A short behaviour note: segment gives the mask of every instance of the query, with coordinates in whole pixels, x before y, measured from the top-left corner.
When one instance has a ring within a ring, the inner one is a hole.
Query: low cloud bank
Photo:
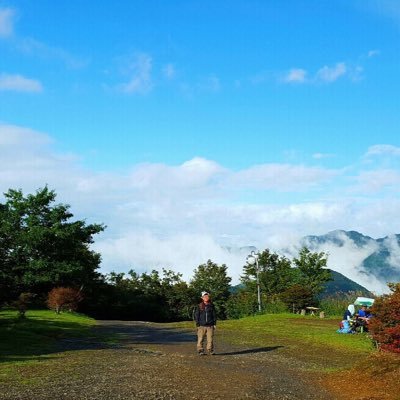
[[[103,255],[102,272],[125,271],[132,267],[139,272],[164,267],[183,273],[186,279],[191,278],[194,268],[210,259],[218,263],[225,263],[234,283],[238,283],[248,250],[240,248],[250,246],[280,252],[299,244],[301,237],[311,234],[324,234],[335,229],[354,230],[376,237],[394,233],[400,224],[400,201],[395,190],[399,175],[393,174],[384,188],[376,187],[373,193],[357,183],[367,167],[369,174],[373,168],[377,175],[383,170],[375,159],[384,155],[386,169],[388,156],[398,157],[397,148],[380,146],[378,151],[367,150],[366,156],[360,155],[360,164],[335,169],[312,165],[314,159],[310,156],[310,165],[267,163],[236,170],[229,169],[212,160],[197,156],[179,165],[152,163],[134,165],[123,173],[112,171],[99,172],[81,166],[79,155],[56,152],[54,141],[50,135],[22,127],[0,122],[0,189],[2,193],[11,188],[30,193],[46,184],[58,194],[57,201],[70,204],[76,217],[108,225],[106,231],[97,237],[94,248]],[[381,292],[384,283],[366,277],[359,265],[362,259],[373,251],[373,247],[358,249],[350,241],[339,247],[332,246],[323,250],[329,252],[329,266],[370,289]],[[398,265],[400,250],[391,242],[391,264]],[[370,157],[372,151],[374,160],[365,167],[365,157]]]

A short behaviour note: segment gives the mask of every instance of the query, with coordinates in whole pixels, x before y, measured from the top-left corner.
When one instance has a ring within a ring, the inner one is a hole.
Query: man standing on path
[[[194,318],[196,323],[197,331],[197,350],[199,355],[204,355],[204,341],[207,336],[207,346],[206,348],[209,355],[214,355],[214,344],[213,340],[214,336],[214,331],[216,327],[216,315],[215,308],[211,301],[209,293],[204,290],[201,294],[202,302],[198,305],[195,311]]]

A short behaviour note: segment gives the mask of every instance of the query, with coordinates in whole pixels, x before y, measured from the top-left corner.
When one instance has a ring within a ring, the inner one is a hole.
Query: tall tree
[[[4,204],[0,204],[0,273],[1,291],[5,298],[15,297],[19,292],[47,293],[53,286],[85,285],[89,284],[99,276],[96,271],[100,262],[100,255],[90,249],[94,235],[104,230],[104,224],[87,224],[81,220],[72,221],[73,215],[69,210],[70,206],[63,204],[55,204],[56,193],[46,187],[24,197],[22,190],[10,190],[4,194],[6,200]]]
[[[191,310],[196,298],[196,294],[193,289],[186,282],[182,280],[182,273],[176,273],[171,270],[167,270],[162,268],[163,276],[161,282],[161,286],[163,289],[163,294],[166,300],[166,305],[168,308],[168,313],[171,320],[186,319],[191,317]]]
[[[155,270],[148,273],[137,274],[134,270],[130,270],[128,274],[112,272],[106,276],[106,280],[108,287],[102,292],[102,313],[110,318],[133,319],[140,319],[158,321],[173,321],[191,318],[191,311],[196,299],[193,289],[189,287],[187,283],[182,280],[182,274],[162,268],[162,274]],[[108,296],[108,301],[103,300]]]
[[[327,269],[327,255],[323,252],[318,253],[318,252],[312,253],[307,247],[303,247],[299,253],[299,257],[292,260],[298,269],[300,274],[299,284],[310,289],[313,293],[315,295],[319,294],[323,289],[324,284],[332,279],[332,275],[329,269]]]
[[[219,318],[226,318],[226,303],[230,295],[230,286],[231,278],[227,274],[227,267],[225,264],[219,265],[208,259],[207,263],[199,265],[197,269],[194,270],[194,276],[190,283],[191,286],[196,292],[199,298],[201,291],[207,291],[209,292],[217,310]]]
[[[258,263],[260,284],[262,292],[268,295],[278,294],[284,291],[297,280],[298,271],[291,267],[291,262],[286,257],[273,253],[272,253],[267,249],[260,254]],[[255,291],[256,284],[257,268],[255,264],[251,265],[247,265],[243,267],[244,274],[242,275],[241,280],[246,286],[247,290],[251,291]]]

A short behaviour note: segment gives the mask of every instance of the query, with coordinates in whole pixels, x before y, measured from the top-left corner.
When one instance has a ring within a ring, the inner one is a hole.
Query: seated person
[[[352,304],[350,304],[345,312],[343,316],[343,320],[347,320],[348,321],[352,319],[355,311],[354,305]]]
[[[354,305],[350,304],[344,313],[342,320],[339,325],[339,329],[336,333],[354,333],[354,328],[353,330],[354,324],[353,317],[355,310]]]
[[[370,320],[369,319],[371,315],[367,307],[363,305],[359,311],[358,312],[357,316],[359,319],[368,320]]]
[[[356,315],[356,321],[358,325],[362,327],[367,331],[368,329],[368,324],[371,317],[372,316],[370,312],[367,307],[363,305]]]

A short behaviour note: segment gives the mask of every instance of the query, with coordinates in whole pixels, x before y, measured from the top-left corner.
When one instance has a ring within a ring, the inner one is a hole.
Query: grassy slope
[[[357,361],[366,357],[374,351],[372,343],[366,335],[359,334],[355,335],[337,334],[339,319],[322,319],[315,317],[286,314],[268,314],[234,320],[222,321],[218,322],[217,330],[225,340],[239,346],[249,348],[259,348],[267,346],[279,346],[281,354],[290,359],[296,360],[302,363],[306,369],[315,369],[336,370],[349,367]],[[176,325],[183,327],[193,327],[193,323],[184,322]]]
[[[268,314],[234,320],[218,321],[218,335],[222,335],[224,340],[240,347],[251,348],[270,346],[277,346],[281,348],[280,353],[289,357],[300,359],[306,363],[310,369],[314,367],[321,368],[321,359],[326,370],[352,366],[357,360],[367,356],[373,352],[373,345],[366,335],[345,335],[337,334],[338,319],[322,319],[289,314]],[[43,355],[49,355],[54,351],[57,339],[65,337],[84,337],[90,335],[90,328],[95,324],[95,320],[82,315],[70,313],[63,313],[59,315],[47,310],[28,311],[26,319],[18,319],[15,311],[0,311],[0,362],[20,362],[34,360]],[[182,328],[193,328],[193,322],[184,322],[171,325]]]
[[[322,319],[289,314],[270,314],[244,318],[239,320],[219,321],[217,328],[219,335],[229,342],[248,348],[279,347],[279,352],[289,364],[315,377],[320,376],[320,382],[330,390],[337,399],[364,399],[389,400],[400,399],[400,356],[395,354],[381,353],[375,350],[371,341],[366,334],[349,335],[336,333],[339,321],[338,317]],[[175,325],[185,328],[193,328],[193,322],[183,322]]]
[[[28,310],[26,318],[17,318],[17,311],[8,310],[4,311],[0,311],[0,363],[17,363],[42,359],[49,356],[54,350],[58,339],[68,337],[83,337],[88,335],[91,327],[95,325],[95,320],[85,316],[74,313],[63,313],[58,315],[51,311],[47,310]]]
[[[356,399],[368,398],[373,392],[377,399],[397,399],[400,392],[400,357],[376,353],[367,335],[342,335],[336,333],[338,319],[323,319],[287,314],[276,314],[244,318],[239,320],[218,321],[218,334],[226,341],[243,348],[277,347],[284,360],[293,364],[297,368],[317,372],[325,377],[323,381],[338,398],[342,398],[342,393],[354,393],[354,383],[361,380],[369,383],[357,389],[357,396],[351,396]],[[49,368],[53,368],[55,359],[61,356],[55,354],[57,339],[68,337],[86,337],[92,334],[90,329],[96,322],[92,319],[81,315],[66,313],[57,315],[50,311],[28,311],[26,320],[18,319],[15,311],[0,311],[0,382],[14,379],[35,385],[36,376],[48,374]],[[193,322],[184,322],[167,325],[186,329],[193,329]],[[61,360],[64,369],[73,374],[73,369],[68,370],[69,357],[66,352]],[[80,358],[79,352],[73,352]],[[33,374],[31,367],[36,371]]]
[[[241,330],[249,343],[259,344],[267,338],[272,338],[287,339],[294,343],[298,343],[300,347],[309,346],[324,347],[328,347],[332,350],[341,350],[359,352],[363,352],[372,350],[371,342],[363,335],[341,335],[336,333],[339,321],[336,319],[321,319],[313,317],[307,317],[291,314],[271,314],[254,317],[249,317],[234,321],[223,321],[222,328],[230,330]]]

